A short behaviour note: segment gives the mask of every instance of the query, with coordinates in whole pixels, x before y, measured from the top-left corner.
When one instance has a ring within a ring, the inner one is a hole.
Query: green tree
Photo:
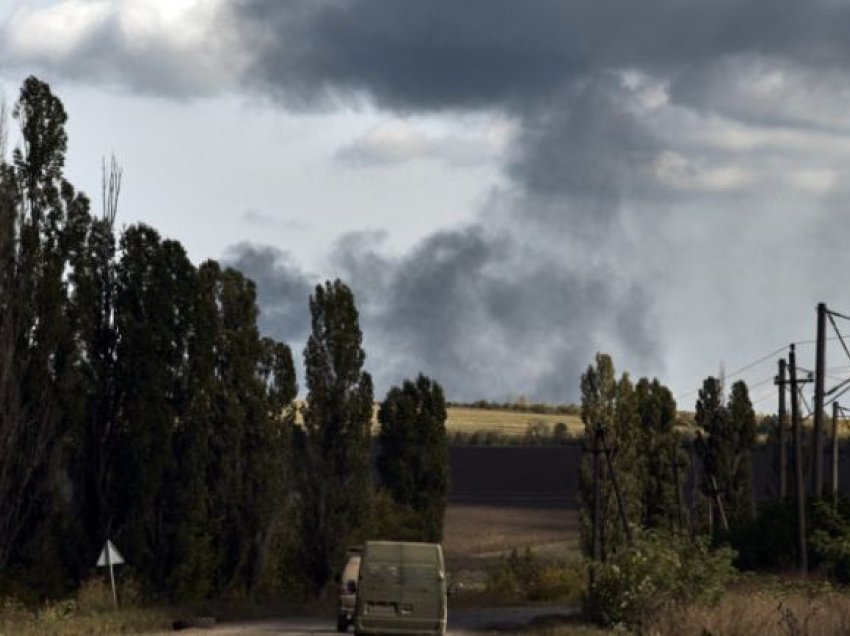
[[[752,515],[752,494],[751,451],[755,436],[755,418],[744,382],[736,382],[733,386],[728,405],[723,405],[722,388],[717,378],[709,377],[704,382],[697,399],[695,422],[700,430],[695,449],[703,464],[703,492],[710,497],[714,497],[714,482],[717,486],[717,492],[723,502],[726,515],[730,524]]]
[[[641,513],[640,503],[643,487],[642,478],[644,471],[638,451],[639,429],[635,391],[627,373],[617,380],[613,363],[609,355],[598,353],[594,364],[581,377],[581,412],[587,448],[594,448],[596,425],[602,426],[605,432],[605,446],[611,450],[612,463],[620,486],[629,524],[639,524]],[[600,454],[600,487],[603,524],[597,530],[603,555],[624,542],[624,531],[604,454]],[[580,463],[579,484],[581,501],[582,543],[586,554],[591,554],[594,517],[593,455],[586,452]]]
[[[55,537],[68,530],[68,498],[61,496],[61,443],[72,420],[79,415],[79,404],[74,368],[78,358],[73,333],[67,314],[68,282],[66,274],[72,254],[80,248],[81,230],[88,220],[88,201],[62,177],[67,138],[64,128],[67,117],[60,100],[53,95],[48,85],[31,76],[24,83],[12,113],[21,125],[22,145],[12,151],[12,164],[0,164],[0,329],[0,498],[0,568],[23,568],[56,593],[64,560],[75,556]]]
[[[218,499],[214,506],[216,514],[223,520],[215,545],[220,557],[217,574],[217,588],[222,589],[237,587],[250,593],[264,575],[272,559],[270,549],[286,508],[288,481],[286,456],[294,418],[295,374],[289,347],[269,339],[262,339],[257,328],[258,311],[255,284],[236,270],[227,268],[219,276],[217,305],[220,309],[220,328],[218,345],[220,393],[224,399],[214,432],[213,459],[217,471]]]
[[[731,430],[734,436],[734,458],[731,466],[732,474],[728,484],[728,499],[732,518],[743,519],[751,517],[754,512],[752,464],[752,449],[755,443],[756,431],[756,416],[749,395],[747,385],[741,380],[732,385],[727,407]]]
[[[256,323],[258,314],[254,284],[235,269],[222,269],[212,260],[199,267],[197,290],[192,311],[193,326],[188,343],[187,411],[175,428],[173,441],[174,471],[170,500],[173,511],[173,537],[168,588],[175,599],[199,599],[234,588],[249,594],[263,578],[273,578],[276,555],[272,550],[285,518],[289,482],[288,445],[294,420],[295,376],[290,348],[269,338],[260,338]]]
[[[358,540],[368,518],[372,488],[370,461],[373,392],[371,376],[362,370],[365,359],[357,310],[351,290],[340,280],[317,286],[310,299],[311,331],[304,353],[308,394],[303,413],[304,423],[299,481],[303,565],[307,576],[317,590],[329,580],[349,543]]]
[[[110,495],[115,491],[116,459],[119,427],[115,385],[117,333],[114,321],[115,268],[116,244],[113,228],[120,182],[120,170],[113,158],[109,173],[104,165],[104,209],[102,218],[92,218],[83,228],[81,248],[72,254],[71,293],[68,313],[72,323],[80,355],[76,368],[83,410],[70,432],[68,471],[74,486],[74,511],[81,528],[84,551],[89,554],[98,552],[108,536],[112,520]]]
[[[238,272],[209,263],[196,270],[177,241],[163,240],[153,228],[135,225],[124,232],[117,248],[113,225],[121,172],[114,163],[104,182],[104,216],[95,220],[89,214],[89,202],[61,176],[67,143],[65,110],[44,82],[28,77],[12,114],[21,124],[23,142],[7,164],[3,159],[4,122],[0,108],[0,502],[0,570],[40,595],[55,595],[91,569],[90,560],[107,536],[115,540],[149,590],[179,599],[200,599],[232,588],[251,593],[260,583],[277,575],[281,534],[290,511],[288,447],[294,424],[295,375],[290,348],[258,334],[255,285]]]
[[[415,382],[405,380],[401,387],[391,387],[377,414],[380,425],[377,465],[381,483],[390,493],[395,503],[416,513],[417,525],[413,538],[424,541],[437,542],[441,539],[449,482],[448,445],[445,423],[447,414],[443,390],[439,384],[420,374]]]
[[[671,529],[677,526],[680,514],[679,503],[680,493],[676,490],[683,475],[686,457],[680,448],[680,440],[675,428],[677,415],[676,404],[671,392],[656,379],[641,378],[636,385],[637,408],[640,425],[639,454],[643,459],[643,466],[642,523],[645,528]]]
[[[226,399],[220,379],[218,347],[221,339],[221,320],[218,304],[220,268],[214,261],[207,261],[198,268],[196,293],[193,299],[193,326],[188,341],[187,406],[185,415],[176,427],[172,447],[175,459],[175,477],[172,488],[172,505],[180,512],[175,523],[168,578],[165,582],[171,596],[176,599],[194,601],[208,597],[217,591],[219,557],[217,539],[221,533],[222,515],[218,514],[221,475],[239,458],[214,455],[214,450],[220,443],[220,436],[215,434],[221,419],[220,411]],[[219,466],[218,461],[228,462]]]
[[[186,366],[188,342],[191,331],[191,313],[195,282],[195,271],[179,243],[162,239],[153,228],[141,225],[127,229],[121,239],[121,258],[116,270],[115,321],[118,334],[116,377],[118,408],[120,412],[117,464],[120,468],[112,498],[114,537],[123,544],[126,555],[145,576],[149,584],[156,588],[166,579],[171,525],[175,513],[169,505],[168,491],[175,468],[172,448],[174,432],[187,408]]]

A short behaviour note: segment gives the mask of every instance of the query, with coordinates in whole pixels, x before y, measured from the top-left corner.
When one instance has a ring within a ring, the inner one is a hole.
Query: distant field
[[[461,407],[448,407],[447,426],[449,433],[457,432],[470,433],[478,431],[493,431],[512,436],[521,436],[528,430],[529,426],[543,424],[547,426],[550,431],[559,423],[565,423],[571,436],[579,434],[583,431],[583,425],[579,416],[563,414],[544,414],[520,411]]]
[[[527,411],[464,407],[448,407],[446,424],[449,434],[456,433],[494,432],[502,435],[516,437],[524,435],[530,426],[544,424],[550,433],[558,423],[565,423],[570,436],[580,435],[583,431],[583,425],[579,416],[564,414],[544,414]],[[378,405],[373,409],[373,433],[377,433],[378,429],[377,415]],[[302,422],[300,409],[295,420]]]

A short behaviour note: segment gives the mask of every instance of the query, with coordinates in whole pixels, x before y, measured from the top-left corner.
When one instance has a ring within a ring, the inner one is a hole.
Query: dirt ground
[[[537,555],[561,561],[578,559],[579,525],[578,513],[574,510],[554,508],[502,507],[451,504],[447,509],[444,524],[443,544],[450,578],[457,591],[475,595],[485,591],[488,574],[499,561],[513,549],[520,551],[531,548]]]
[[[521,549],[528,547],[540,549],[555,545],[577,546],[579,527],[578,514],[575,510],[544,508],[505,507],[466,505],[449,505],[445,515],[443,544],[448,561],[464,558],[488,556],[509,551],[514,548]]]

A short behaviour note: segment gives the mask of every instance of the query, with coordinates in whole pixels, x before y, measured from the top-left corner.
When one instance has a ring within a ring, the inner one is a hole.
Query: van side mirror
[[[357,582],[353,580],[348,580],[346,586],[347,593],[351,594],[355,594],[357,591]]]

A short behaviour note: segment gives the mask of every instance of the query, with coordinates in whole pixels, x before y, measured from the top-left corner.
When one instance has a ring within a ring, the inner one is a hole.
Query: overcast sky
[[[196,263],[212,257],[238,266],[258,282],[263,329],[301,351],[308,326],[307,297],[315,283],[339,276],[353,287],[361,313],[368,367],[379,392],[421,371],[442,382],[450,399],[570,401],[578,399],[578,377],[597,351],[612,353],[617,369],[660,378],[689,410],[702,379],[724,367],[731,379],[745,378],[760,411],[774,409],[772,379],[780,346],[813,339],[817,301],[849,314],[850,222],[850,2],[843,0],[580,1],[546,0],[304,0],[0,0],[0,82],[9,102],[29,73],[49,81],[69,112],[68,178],[93,196],[99,192],[101,157],[113,151],[125,170],[118,222],[144,222],[183,243]],[[832,342],[828,362],[834,382],[848,375],[848,357]],[[800,344],[801,363],[813,367],[813,347]],[[765,357],[738,376],[731,372]]]

